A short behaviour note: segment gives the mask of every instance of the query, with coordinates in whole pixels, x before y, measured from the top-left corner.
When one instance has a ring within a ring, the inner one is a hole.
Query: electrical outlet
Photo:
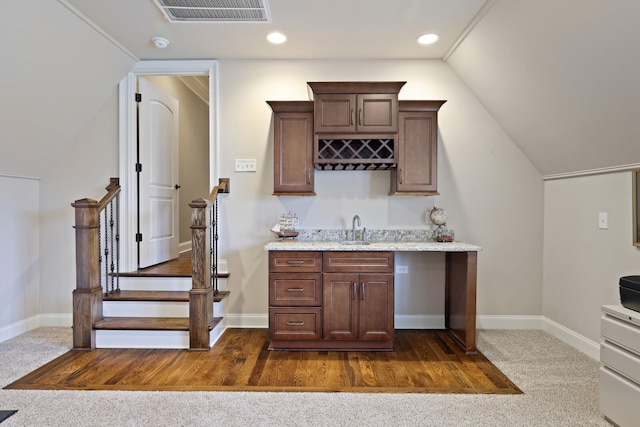
[[[395,267],[395,272],[399,274],[407,274],[408,272],[408,266],[404,265],[399,265]]]
[[[238,172],[256,172],[256,159],[235,159],[235,171]]]
[[[599,224],[599,229],[608,229],[608,213],[601,213],[603,212],[599,213],[599,219],[598,226]]]

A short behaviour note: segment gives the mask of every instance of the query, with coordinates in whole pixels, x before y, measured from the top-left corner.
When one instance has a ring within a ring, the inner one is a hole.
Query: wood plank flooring
[[[466,355],[445,331],[407,330],[396,330],[395,349],[391,352],[373,352],[307,351],[293,352],[268,350],[268,331],[264,329],[227,329],[211,351],[129,349],[98,349],[91,351],[70,351],[4,388],[8,389],[188,391],[269,391],[421,393],[520,394],[520,389],[481,354]]]
[[[119,272],[120,277],[192,277],[192,262],[191,258],[192,254],[190,250],[179,254],[178,258],[137,270],[133,272]],[[216,277],[223,278],[229,277],[229,273],[218,273]]]

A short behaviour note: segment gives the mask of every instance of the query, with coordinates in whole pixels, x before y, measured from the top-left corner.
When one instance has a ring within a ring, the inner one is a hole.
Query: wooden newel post
[[[102,305],[102,289],[100,284],[99,243],[99,204],[94,200],[84,198],[71,204],[75,209],[76,259],[76,288],[73,292],[73,349],[92,350],[96,345],[95,332],[92,325],[103,318]]]
[[[189,293],[189,312],[190,350],[210,350],[210,327],[213,323],[213,288],[211,284],[210,242],[208,238],[209,214],[209,203],[204,199],[196,199],[188,205],[192,208],[191,220],[192,238],[192,288]]]

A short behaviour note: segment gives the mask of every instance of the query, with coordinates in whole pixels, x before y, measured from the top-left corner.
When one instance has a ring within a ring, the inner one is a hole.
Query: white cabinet
[[[600,411],[608,420],[622,427],[638,425],[638,405],[640,401],[640,313],[627,309],[620,305],[610,305],[602,306],[601,331],[602,338],[600,358],[603,365],[600,369]]]

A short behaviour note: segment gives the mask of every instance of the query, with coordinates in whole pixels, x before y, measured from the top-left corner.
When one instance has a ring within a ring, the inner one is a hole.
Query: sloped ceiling
[[[497,0],[447,61],[476,95],[480,101],[544,176],[640,164],[640,56],[637,52],[640,45],[640,2],[636,0]]]
[[[119,49],[74,14],[57,2],[46,0],[35,0],[27,2],[19,0],[3,0],[0,9],[0,33],[3,39],[0,49],[1,66],[0,71],[1,104],[0,109],[0,138],[1,144],[0,173],[20,176],[41,177],[50,162],[64,153],[65,148],[112,95],[119,82],[136,61]]]
[[[85,125],[113,92],[114,87],[138,59],[327,58],[443,59],[450,65],[544,176],[554,176],[580,171],[640,164],[640,56],[635,53],[640,42],[640,3],[636,0],[394,0],[328,0],[320,2],[302,2],[298,0],[269,0],[273,22],[269,24],[168,24],[151,0],[3,0],[0,16],[0,32],[6,42],[0,47],[2,96],[0,173],[39,176],[51,158],[64,151],[65,144]],[[290,41],[281,46],[266,46],[263,35],[272,30],[286,31]],[[417,34],[430,31],[441,33],[441,42],[429,47],[415,45]],[[155,49],[150,40],[155,35],[167,37],[171,43],[166,50]]]

